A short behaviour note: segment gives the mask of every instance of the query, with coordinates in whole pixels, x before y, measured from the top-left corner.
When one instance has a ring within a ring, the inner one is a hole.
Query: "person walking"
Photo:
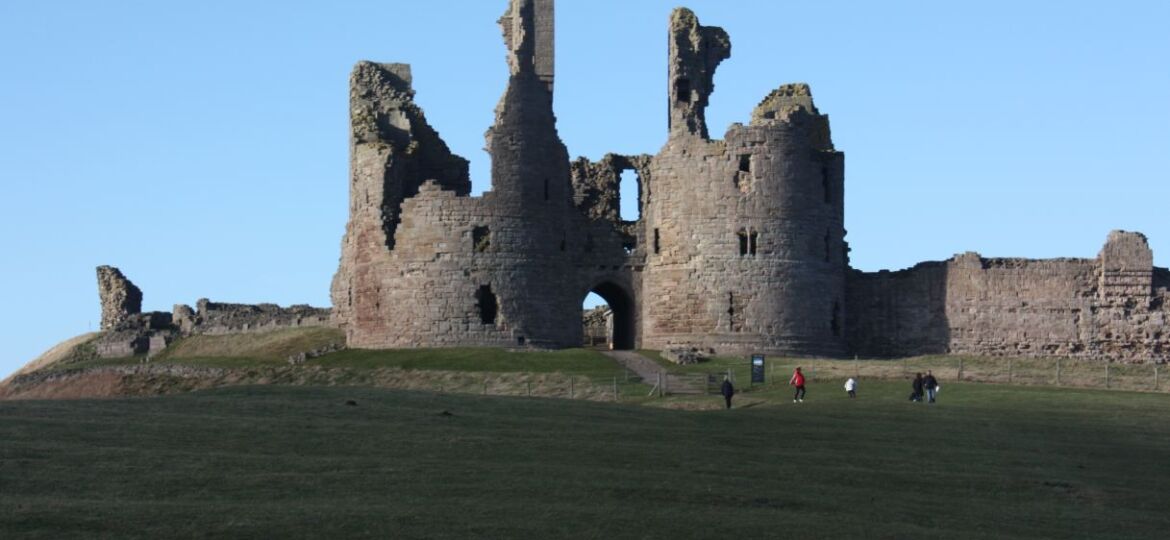
[[[926,393],[928,403],[935,403],[937,390],[940,386],[930,370],[928,370],[926,375],[923,380],[923,387]]]
[[[922,373],[918,372],[916,375],[912,383],[912,393],[910,397],[910,401],[918,402],[922,401],[924,385],[924,381]]]
[[[726,403],[726,409],[730,409],[732,406],[732,398],[735,393],[735,390],[729,378],[725,376],[722,384],[721,391]]]
[[[844,387],[848,395],[851,399],[856,397],[856,380],[851,376],[845,383]]]
[[[789,384],[796,387],[793,400],[794,403],[803,402],[803,398],[805,397],[805,378],[799,366],[795,368],[794,373],[790,379]]]

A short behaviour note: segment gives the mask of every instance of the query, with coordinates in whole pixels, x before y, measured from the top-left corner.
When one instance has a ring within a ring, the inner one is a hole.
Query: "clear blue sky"
[[[413,64],[417,99],[453,150],[471,160],[476,192],[488,188],[488,163],[482,139],[507,78],[497,20],[506,0],[337,2],[159,1],[0,2],[0,238],[5,261],[0,267],[0,376],[8,373],[60,340],[98,326],[95,265],[117,265],[144,290],[146,310],[163,310],[197,300],[326,304],[347,214],[347,77],[359,59]],[[1111,229],[1141,230],[1150,237],[1158,266],[1170,266],[1170,229],[1165,218],[1170,189],[1170,3],[1159,1],[1065,2],[974,1],[807,2],[696,0],[689,2],[704,24],[723,26],[733,38],[733,55],[719,70],[708,118],[715,137],[731,122],[746,122],[754,105],[779,83],[810,82],[819,108],[831,115],[835,142],[846,154],[846,219],[854,266],[863,269],[899,268],[973,249],[987,256],[1094,257]],[[560,132],[572,155],[657,152],[666,136],[666,21],[677,0],[563,0],[558,4],[556,106]]]

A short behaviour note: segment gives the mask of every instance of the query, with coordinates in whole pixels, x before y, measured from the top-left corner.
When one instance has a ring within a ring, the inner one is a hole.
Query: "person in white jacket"
[[[850,377],[845,383],[844,387],[848,394],[850,398],[856,398],[856,389],[857,383],[854,377]]]

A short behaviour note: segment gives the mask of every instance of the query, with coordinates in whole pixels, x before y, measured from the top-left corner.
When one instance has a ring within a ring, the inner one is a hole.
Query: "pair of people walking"
[[[916,374],[915,378],[912,382],[912,392],[910,401],[921,402],[925,400],[929,403],[935,403],[937,394],[940,386],[930,370],[928,370],[925,376],[920,372]]]

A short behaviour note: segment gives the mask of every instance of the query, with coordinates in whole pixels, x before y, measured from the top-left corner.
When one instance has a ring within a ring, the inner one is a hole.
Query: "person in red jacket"
[[[794,403],[803,402],[803,398],[805,395],[805,378],[801,370],[801,367],[796,367],[795,371],[788,383],[796,388],[793,401]]]

